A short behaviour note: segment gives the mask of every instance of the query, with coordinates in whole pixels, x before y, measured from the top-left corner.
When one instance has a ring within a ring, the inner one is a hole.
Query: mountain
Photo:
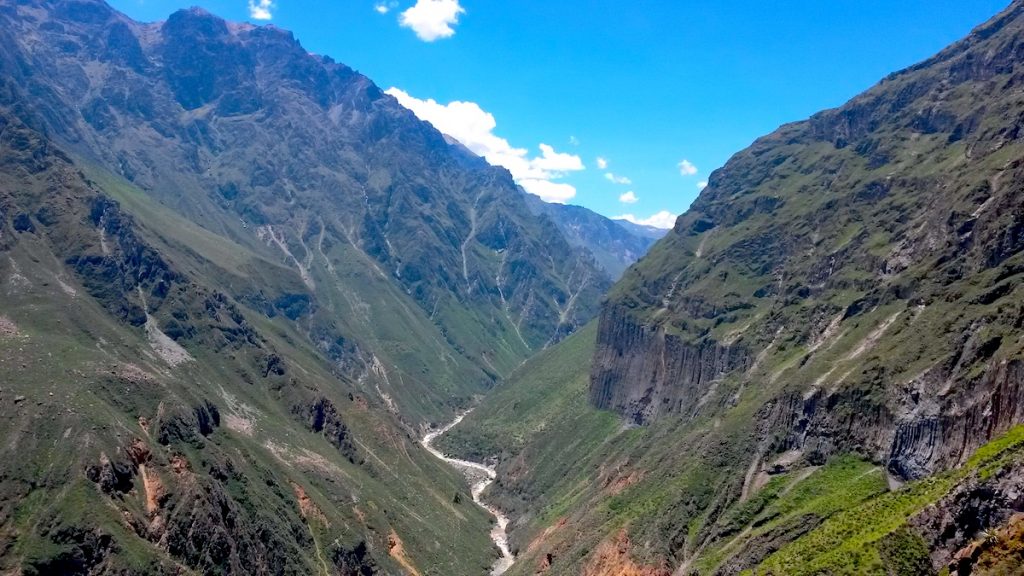
[[[513,513],[512,539],[521,556],[511,574],[960,574],[1016,574],[1024,563],[1020,499],[1014,488],[1024,468],[1024,287],[1024,142],[1020,128],[1024,112],[1024,2],[1014,1],[1006,10],[933,58],[890,76],[841,107],[780,128],[730,159],[670,232],[612,288],[596,325],[529,361],[443,441],[451,451],[496,459],[500,478],[491,496]]]
[[[611,278],[618,279],[626,269],[644,255],[655,242],[665,235],[667,231],[619,220],[612,220],[580,206],[548,203],[533,195],[526,194],[527,204],[533,213],[546,216],[552,220],[570,243],[577,248],[588,250],[598,263]]]
[[[485,535],[490,518],[473,505],[452,507],[451,496],[466,490],[463,480],[421,450],[412,431],[359,383],[337,376],[332,362],[284,314],[270,318],[229,298],[219,275],[229,272],[245,281],[283,288],[303,285],[298,273],[216,236],[138,195],[132,214],[74,165],[69,155],[7,113],[0,115],[0,193],[3,303],[0,307],[0,364],[3,368],[0,485],[0,566],[4,572],[38,574],[314,573],[332,571],[347,574],[394,571],[407,554],[421,567],[444,566],[453,573],[477,574],[495,555]],[[431,526],[450,521],[455,515],[468,529],[464,539],[439,554]],[[180,243],[204,244],[203,257]],[[205,270],[213,256],[227,269]]]
[[[663,237],[667,234],[667,230],[646,225],[638,224],[625,220],[620,220],[616,219],[614,222],[634,234],[651,239],[657,240]]]
[[[27,574],[203,573],[480,574],[499,553],[488,537],[490,516],[472,502],[465,479],[431,456],[418,442],[426,427],[449,419],[535,352],[560,341],[594,316],[609,281],[588,253],[571,245],[551,220],[533,215],[509,174],[456,147],[353,69],[307,51],[285,30],[226,22],[200,9],[179,11],[160,23],[136,23],[98,0],[0,0],[0,368],[0,571]]]
[[[354,376],[371,378],[375,356],[404,390],[379,382],[407,414],[438,416],[426,406],[405,406],[414,399],[442,406],[453,396],[467,396],[590,318],[608,281],[583,252],[570,247],[555,227],[531,214],[508,173],[446,142],[443,136],[351,68],[305,51],[290,33],[279,29],[227,23],[199,9],[180,11],[161,24],[135,24],[97,0],[6,4],[4,15],[3,103],[89,166],[116,176],[203,228],[300,272],[304,286],[290,294],[262,294],[242,284],[231,295],[272,310],[278,300],[297,318],[303,309],[325,311],[331,325],[309,326],[313,336],[328,343],[341,337],[361,350]],[[408,333],[416,333],[417,350],[409,350]]]

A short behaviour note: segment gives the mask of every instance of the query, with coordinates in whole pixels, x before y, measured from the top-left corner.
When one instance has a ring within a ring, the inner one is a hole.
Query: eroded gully
[[[482,501],[481,496],[483,492],[496,478],[495,468],[478,463],[449,457],[441,452],[433,446],[434,440],[460,423],[469,412],[467,411],[445,426],[427,433],[422,440],[422,444],[431,454],[463,472],[471,483],[471,492],[474,502],[486,510],[495,517],[496,521],[490,533],[490,537],[500,550],[503,555],[491,567],[491,576],[501,576],[514,562],[515,558],[509,549],[508,538],[506,530],[509,520],[500,510]]]

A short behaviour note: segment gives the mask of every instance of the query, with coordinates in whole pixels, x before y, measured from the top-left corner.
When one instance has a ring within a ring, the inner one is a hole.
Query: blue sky
[[[842,103],[888,74],[928,57],[1006,7],[1008,0],[790,0],[645,1],[455,0],[115,0],[110,3],[139,21],[162,20],[174,10],[196,4],[227,19],[269,23],[292,30],[307,50],[328,55],[364,73],[409,107],[496,163],[507,166],[526,188],[550,199],[583,205],[608,216],[632,215],[664,226],[690,205],[710,172],[755,139],[782,124]]]

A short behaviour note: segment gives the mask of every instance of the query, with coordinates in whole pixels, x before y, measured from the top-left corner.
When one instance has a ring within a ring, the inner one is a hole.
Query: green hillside
[[[780,128],[730,159],[668,235],[614,285],[597,324],[592,356],[567,342],[524,366],[445,440],[453,451],[500,461],[495,497],[520,516],[513,535],[522,555],[510,574],[763,574],[886,574],[999,573],[1020,560],[1020,511],[1012,487],[1023,464],[1018,452],[1024,350],[1022,293],[1021,146],[1016,125],[1024,106],[1017,88],[1022,76],[1018,47],[1024,30],[1024,4],[1017,3],[934,58],[889,77],[843,106]],[[610,414],[618,421],[589,427]]]

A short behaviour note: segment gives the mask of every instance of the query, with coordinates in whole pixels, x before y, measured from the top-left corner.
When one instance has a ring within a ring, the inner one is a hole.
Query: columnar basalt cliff
[[[679,335],[667,333],[664,327],[643,326],[632,319],[627,311],[612,308],[605,311],[599,322],[599,332],[603,342],[610,343],[598,351],[593,361],[591,400],[597,407],[618,412],[636,424],[648,423],[655,418],[672,414],[689,416],[714,392],[715,383],[732,371],[745,369],[749,362],[748,354],[742,348],[725,346],[712,341],[695,344],[686,343]]]
[[[994,362],[967,391],[941,395],[934,389],[929,393],[942,397],[929,403],[921,400],[929,392],[919,379],[890,397],[890,402],[901,407],[897,411],[880,404],[859,390],[815,391],[809,395],[794,393],[782,396],[767,405],[759,415],[767,424],[765,438],[768,453],[802,452],[811,462],[824,462],[829,456],[855,449],[886,466],[891,473],[901,478],[922,478],[939,471],[962,464],[975,450],[991,439],[1000,436],[1024,421],[1024,374],[1020,360]],[[945,385],[944,379],[933,383]]]
[[[779,129],[729,161],[662,243],[620,282],[602,313],[591,386],[592,402],[641,424],[671,414],[689,418],[696,408],[734,405],[742,394],[759,394],[770,400],[761,414],[771,423],[760,443],[770,454],[798,450],[814,460],[857,449],[905,479],[920,477],[963,461],[976,447],[1024,420],[1019,404],[1020,303],[1021,213],[1021,147],[1015,120],[1021,107],[1014,88],[1024,77],[1024,60],[1018,39],[1024,28],[1024,5],[1015,2],[1006,12],[929,61],[892,76],[843,107]]]

